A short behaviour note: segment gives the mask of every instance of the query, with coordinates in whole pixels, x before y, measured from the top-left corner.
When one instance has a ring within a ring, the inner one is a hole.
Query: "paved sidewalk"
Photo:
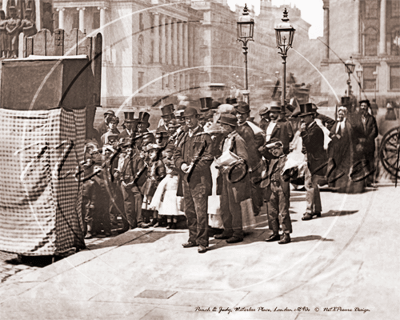
[[[390,186],[356,195],[350,195],[322,192],[323,214],[322,218],[309,221],[300,221],[304,208],[303,193],[294,193],[291,205],[291,214],[294,231],[291,244],[281,246],[276,243],[267,243],[263,240],[271,233],[266,227],[265,216],[258,218],[259,223],[242,243],[228,245],[225,241],[210,239],[210,251],[199,255],[196,248],[183,249],[180,244],[187,240],[187,230],[134,230],[110,239],[41,269],[15,276],[0,287],[0,319],[215,319],[394,319],[399,319],[399,235],[398,202],[400,190]]]

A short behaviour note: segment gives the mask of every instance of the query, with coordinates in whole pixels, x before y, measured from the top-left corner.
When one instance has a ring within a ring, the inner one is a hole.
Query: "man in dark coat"
[[[301,220],[309,220],[315,217],[320,217],[322,209],[318,183],[320,178],[325,176],[326,171],[327,159],[326,151],[324,149],[324,134],[322,130],[315,121],[315,114],[311,103],[300,105],[301,112],[299,116],[301,117],[300,135],[303,141],[303,148],[305,148],[308,167],[306,170],[305,175],[306,198],[307,206],[306,211]]]
[[[222,145],[222,154],[224,155],[230,151],[239,157],[242,168],[237,167],[240,165],[225,164],[219,167],[219,173],[222,178],[217,180],[217,183],[222,183],[222,186],[218,186],[216,190],[221,190],[221,199],[220,208],[224,229],[223,234],[215,235],[215,239],[226,239],[226,243],[234,243],[243,241],[244,236],[242,222],[241,202],[250,198],[251,188],[249,174],[245,172],[245,176],[240,179],[241,173],[240,169],[245,170],[244,166],[249,160],[249,156],[247,150],[246,143],[235,130],[236,124],[236,116],[229,114],[221,116],[219,122],[224,130],[228,134],[225,138]]]
[[[212,180],[210,167],[213,161],[212,150],[212,143],[210,135],[204,132],[203,129],[199,124],[198,115],[196,108],[188,107],[185,110],[183,115],[185,119],[187,130],[179,141],[175,150],[174,156],[176,168],[181,169],[180,182],[182,186],[184,201],[185,214],[187,218],[189,233],[189,238],[188,242],[183,244],[184,248],[199,246],[198,251],[200,253],[206,252],[209,244],[208,233],[208,196],[210,196],[212,191]]]
[[[258,215],[263,204],[263,194],[261,188],[255,182],[260,180],[264,165],[259,149],[265,142],[265,138],[260,128],[253,124],[250,124],[254,127],[252,128],[247,120],[250,116],[250,108],[247,103],[240,101],[235,109],[237,120],[237,126],[236,131],[246,142],[249,158],[248,167],[249,165],[250,178],[252,182],[252,196],[254,214]],[[254,133],[253,128],[258,128],[258,132]]]
[[[292,127],[289,121],[285,119],[279,119],[279,115],[281,111],[281,108],[278,102],[274,102],[269,109],[269,115],[270,121],[267,125],[265,129],[266,135],[266,143],[268,144],[271,139],[275,138],[282,142],[283,146],[283,151],[286,156],[289,152],[289,145],[292,140],[294,136]],[[272,159],[273,155],[265,149],[265,145],[261,150],[263,156],[267,159]]]
[[[369,100],[361,100],[360,103],[360,115],[358,125],[360,136],[359,140],[362,147],[362,151],[364,159],[366,159],[368,164],[368,168],[370,172],[373,172],[375,168],[374,166],[375,160],[375,140],[378,135],[378,129],[375,117],[368,113],[368,109],[371,107]],[[371,185],[373,181],[373,175],[371,174],[366,178],[367,185]]]

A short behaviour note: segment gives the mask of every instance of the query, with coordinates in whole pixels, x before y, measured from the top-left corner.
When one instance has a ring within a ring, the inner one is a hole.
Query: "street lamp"
[[[375,79],[375,85],[374,92],[375,102],[376,104],[376,99],[377,87],[377,83],[379,80],[378,76],[378,72],[376,70],[375,72],[374,70],[373,75]]]
[[[358,65],[356,69],[355,69],[357,77],[358,77],[359,81],[359,101],[361,101],[362,82],[362,79],[363,69],[361,65]]]
[[[282,108],[281,112],[283,118],[285,114],[286,104],[286,60],[288,51],[292,46],[295,30],[289,23],[288,12],[285,7],[283,14],[282,22],[276,27],[275,26],[277,47],[281,50],[278,52],[281,56],[283,60],[284,69],[283,74],[283,85],[282,90],[283,88],[282,101]]]
[[[352,59],[352,57],[350,57],[350,59],[345,62],[345,72],[348,73],[348,78],[347,82],[348,88],[347,96],[350,97],[351,91],[351,75],[354,71],[355,67],[355,65]]]
[[[248,48],[247,45],[248,41],[254,41],[253,37],[254,33],[254,20],[250,17],[248,8],[246,3],[242,14],[239,18],[239,21],[237,21],[237,35],[238,39],[237,40],[242,42],[243,46],[242,47],[245,58],[245,92],[243,93],[245,102],[250,105],[249,99],[248,82],[247,57]]]

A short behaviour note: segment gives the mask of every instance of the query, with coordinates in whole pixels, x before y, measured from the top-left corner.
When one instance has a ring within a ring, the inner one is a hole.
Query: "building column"
[[[184,40],[183,25],[184,21],[180,21],[179,24],[179,65],[184,66]]]
[[[360,2],[359,0],[355,0],[354,3],[354,11],[355,17],[354,21],[355,25],[355,31],[354,48],[354,52],[356,55],[360,55],[361,51],[360,50],[360,32],[361,34],[360,25]]]
[[[160,63],[166,63],[166,53],[165,49],[166,43],[166,30],[165,21],[166,23],[165,15],[161,15],[160,24],[160,46],[161,50],[160,51],[160,55],[159,60],[160,58]]]
[[[173,58],[173,64],[176,65],[178,64],[178,32],[177,21],[175,18],[173,21]]]
[[[324,16],[324,39],[325,43],[324,54],[324,59],[328,60],[329,58],[329,0],[324,0],[323,4]]]
[[[85,19],[84,12],[85,8],[77,8],[77,9],[79,12],[79,30],[83,33],[85,33],[85,24],[84,26]]]
[[[172,46],[173,48],[172,39],[172,20],[171,18],[167,18],[167,41],[166,45],[167,57],[167,62],[168,64],[172,64]]]
[[[386,0],[381,0],[380,20],[380,35],[379,50],[379,54],[384,55],[386,55],[387,50],[386,49]]]
[[[58,28],[64,30],[64,13],[65,9],[64,8],[60,8],[58,9],[57,9],[59,16],[59,24]]]
[[[159,53],[160,37],[160,28],[159,17],[160,17],[158,13],[153,13],[154,17],[153,22],[154,20],[153,30],[154,30],[153,34],[154,38],[153,53],[153,59],[154,63],[159,63],[160,61]]]
[[[186,66],[186,67],[190,64],[188,63],[189,59],[188,54],[189,54],[188,45],[189,45],[188,30],[188,22],[185,22],[184,25],[184,41],[183,39],[184,45],[184,66]]]
[[[107,23],[106,20],[106,9],[108,8],[102,7],[98,7],[98,9],[100,12],[100,28],[101,28]],[[103,29],[102,31],[104,31]]]

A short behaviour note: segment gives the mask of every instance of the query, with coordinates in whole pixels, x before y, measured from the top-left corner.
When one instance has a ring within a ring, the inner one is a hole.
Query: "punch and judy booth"
[[[34,57],[24,59],[2,61],[1,84],[0,131],[0,250],[26,255],[54,255],[69,251],[72,247],[84,248],[81,205],[82,197],[82,182],[74,174],[79,164],[84,158],[83,154],[86,130],[86,111],[92,103],[93,95],[93,77],[88,56]]]

